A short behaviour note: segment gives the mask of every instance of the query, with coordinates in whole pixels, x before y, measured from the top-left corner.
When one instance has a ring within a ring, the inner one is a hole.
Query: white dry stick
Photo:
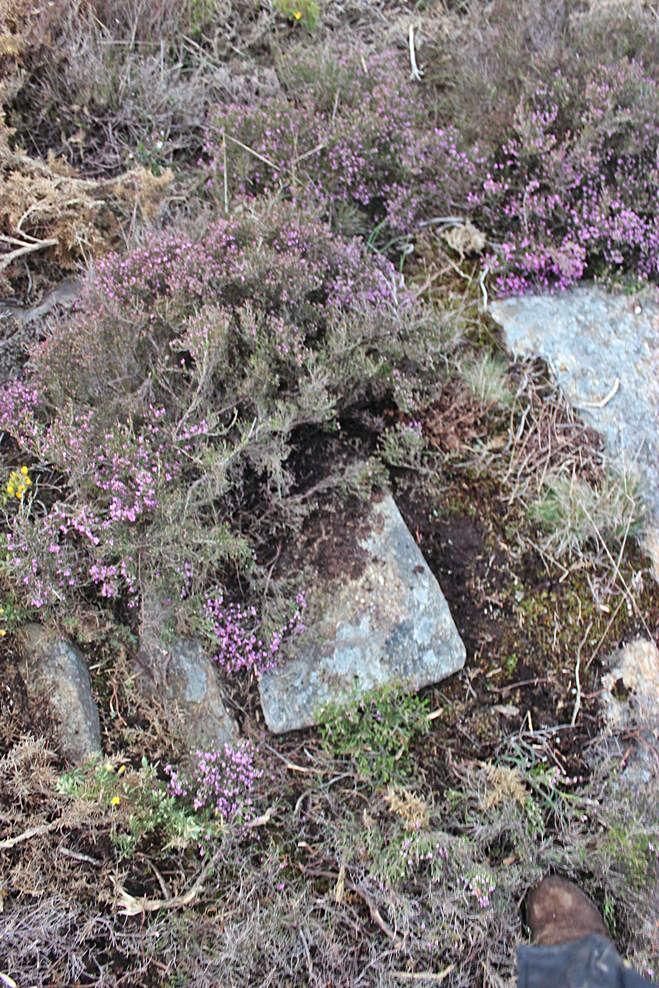
[[[223,139],[228,140],[235,144],[277,172],[280,170],[278,166],[269,159],[238,139],[228,134],[223,129]]]
[[[326,143],[319,143],[319,144],[310,150],[303,153],[299,155],[294,159],[292,163],[296,164],[305,159],[317,153],[326,147]]]
[[[581,703],[581,680],[580,676],[581,658],[582,650],[588,638],[592,627],[592,620],[588,626],[585,634],[578,648],[575,666],[575,690],[576,694],[574,707],[570,723],[571,728],[575,726]]]
[[[165,899],[150,899],[146,897],[135,897],[129,894],[120,884],[117,879],[111,876],[111,880],[116,892],[116,903],[119,913],[126,916],[139,915],[166,909],[172,909],[183,908],[191,904],[202,889],[204,883],[215,866],[216,858],[215,855],[202,871],[198,878],[186,893]]]
[[[433,217],[421,222],[417,225],[421,228],[433,225],[446,226],[457,226],[464,225],[465,221],[464,217],[456,216],[449,216],[445,217]]]
[[[620,386],[620,382],[619,378],[616,378],[610,390],[603,398],[590,401],[586,400],[577,403],[575,407],[580,408],[603,408],[614,398],[618,391]]]
[[[274,815],[274,807],[268,807],[264,814],[252,820],[246,824],[246,828],[252,829],[267,825]]]
[[[28,243],[20,241],[15,238],[0,235],[0,241],[17,245],[17,248],[4,255],[0,255],[0,272],[20,257],[38,250],[57,245],[59,240],[53,238],[38,240]]]
[[[408,36],[411,71],[411,78],[416,81],[421,82],[423,74],[420,70],[417,64],[414,37],[414,24],[410,23],[409,27]]]
[[[59,819],[49,823],[31,828],[22,833],[10,838],[0,841],[0,849],[8,849],[17,845],[36,836],[40,836],[57,828],[62,823]]]
[[[413,972],[393,971],[392,976],[402,981],[412,982],[417,981],[438,983],[442,983],[454,969],[455,965],[451,964],[440,972]]]
[[[226,134],[224,128],[222,131],[222,144],[223,166],[223,181],[224,203],[225,214],[229,214],[229,202],[228,179],[228,166],[227,157]]]
[[[485,283],[485,279],[489,272],[489,268],[486,264],[481,270],[478,281],[480,286],[483,298],[483,312],[487,312],[488,306],[488,295]]]

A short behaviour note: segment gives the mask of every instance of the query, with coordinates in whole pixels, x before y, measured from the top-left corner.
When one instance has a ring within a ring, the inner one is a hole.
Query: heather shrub
[[[519,107],[508,139],[488,162],[488,170],[481,187],[468,198],[476,222],[487,230],[496,246],[489,262],[498,292],[517,293],[532,289],[566,288],[583,277],[607,270],[632,271],[645,278],[656,277],[659,235],[655,206],[657,126],[655,120],[658,87],[638,62],[623,63],[595,70],[581,90],[571,78],[557,74]]]
[[[22,53],[22,73],[7,107],[7,120],[16,132],[15,141],[45,158],[48,153],[63,157],[73,165],[99,176],[116,173],[133,164],[140,164],[157,173],[186,153],[197,154],[200,146],[199,127],[206,83],[199,66],[189,64],[173,47],[181,32],[186,34],[185,17],[186,4],[147,4],[130,1],[119,4],[86,4],[79,1],[58,6],[58,14],[42,37],[28,38]]]
[[[480,149],[474,158],[481,164],[467,203],[472,220],[489,235],[491,250],[487,263],[497,291],[505,293],[565,288],[581,278],[609,271],[630,271],[644,278],[656,277],[657,233],[655,202],[657,129],[656,122],[657,87],[653,74],[657,22],[646,5],[629,0],[574,6],[560,0],[541,5],[531,1],[496,0],[486,8],[471,2],[461,16],[439,17],[432,41],[422,50],[428,84],[435,93],[440,114],[452,120],[467,146]]]
[[[30,381],[8,384],[0,396],[0,423],[30,467],[34,486],[7,511],[6,572],[32,607],[55,606],[86,592],[135,607],[145,584],[153,582],[189,606],[215,587],[233,586],[237,572],[256,580],[255,549],[272,530],[291,525],[286,502],[296,479],[286,464],[301,426],[332,430],[346,410],[374,400],[391,400],[403,407],[436,381],[446,336],[443,321],[414,306],[400,288],[395,270],[385,260],[369,256],[358,242],[338,240],[316,217],[270,202],[257,211],[213,222],[201,235],[191,237],[182,232],[154,233],[126,256],[110,255],[96,265],[74,314],[32,352]]]
[[[256,767],[254,747],[247,741],[243,741],[234,746],[225,744],[222,750],[200,751],[195,752],[194,764],[186,771],[177,770],[170,765],[165,766],[165,772],[169,778],[168,794],[178,802],[191,804],[193,811],[224,825],[231,824],[239,825],[247,823],[254,816],[252,790],[263,772]]]
[[[453,104],[435,85],[410,81],[404,56],[393,49],[373,56],[325,57],[320,66],[303,55],[289,55],[278,68],[282,92],[246,106],[220,106],[211,117],[206,144],[209,173],[207,188],[226,208],[238,198],[277,189],[295,201],[311,196],[340,230],[370,235],[369,242],[386,249],[437,218],[466,213],[487,234],[489,249],[484,258],[499,293],[567,287],[582,278],[611,270],[632,271],[646,279],[656,275],[657,233],[653,193],[656,183],[656,84],[639,59],[571,64],[563,38],[558,35],[542,49],[540,64],[555,66],[545,82],[522,80],[506,113],[506,123],[495,135],[474,133],[463,119],[457,129],[448,120]],[[536,24],[525,6],[515,15],[515,26]],[[494,46],[499,35],[493,28],[488,43]]]
[[[450,127],[441,129],[434,126],[432,109],[423,98],[417,85],[410,80],[406,62],[396,50],[374,53],[326,54],[320,59],[296,51],[277,66],[283,92],[246,107],[221,105],[211,114],[205,148],[209,170],[208,187],[217,201],[226,203],[237,197],[277,189],[296,201],[313,197],[337,226],[351,233],[365,233],[384,221],[383,235],[408,233],[440,198],[445,211],[461,207],[476,171],[473,162],[459,149],[457,136]]]
[[[256,636],[253,626],[258,614],[254,606],[246,608],[236,603],[225,603],[222,597],[210,598],[206,601],[206,613],[211,626],[210,632],[215,644],[213,659],[225,672],[232,673],[249,670],[259,674],[272,669],[276,665],[282,645],[289,638],[302,634],[305,629],[302,616],[306,608],[306,597],[300,592],[295,595],[295,607],[285,624],[272,632],[268,641]]]
[[[478,142],[490,151],[496,151],[513,125],[521,104],[557,73],[569,80],[577,94],[600,67],[617,65],[627,61],[638,61],[651,75],[656,61],[657,22],[653,12],[643,0],[608,0],[573,4],[566,0],[551,0],[542,4],[534,0],[494,0],[486,6],[476,0],[467,0],[460,10],[449,14],[445,11],[428,24],[427,31],[422,34],[419,58],[424,68],[424,79],[434,92],[441,115],[451,120],[468,143]],[[575,131],[581,129],[577,115],[572,122]]]
[[[231,4],[210,0],[117,0],[59,0],[17,19],[20,26],[19,72],[15,71],[11,86],[0,87],[0,96],[6,103],[7,120],[16,132],[15,140],[44,158],[51,153],[95,176],[108,176],[136,162],[157,172],[173,163],[196,158],[201,147],[201,124],[206,104],[225,89],[232,90],[231,74],[222,63],[238,27],[259,37],[268,18],[256,0],[232,0]],[[0,50],[0,79],[2,72],[2,54]]]

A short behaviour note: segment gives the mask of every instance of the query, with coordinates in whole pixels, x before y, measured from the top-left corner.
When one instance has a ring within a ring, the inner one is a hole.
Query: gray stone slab
[[[38,624],[27,624],[22,627],[18,636],[21,653],[19,668],[30,703],[46,704],[52,716],[57,734],[56,743],[61,754],[71,763],[80,764],[90,757],[101,754],[101,738],[98,711],[92,692],[89,672],[83,657],[71,643]]]
[[[149,613],[143,618],[139,652],[133,662],[137,688],[163,713],[169,729],[179,737],[186,750],[181,753],[183,759],[192,756],[196,750],[219,750],[227,743],[234,743],[238,736],[237,726],[226,706],[217,669],[200,642],[191,638],[164,634],[167,609],[152,603],[146,606]]]
[[[266,724],[275,734],[317,724],[320,710],[326,703],[346,701],[349,697],[392,682],[400,682],[412,691],[439,681],[463,668],[466,653],[441,590],[404,522],[393,499],[388,495],[368,508],[363,533],[351,550],[364,559],[358,575],[326,580],[321,573],[311,584],[305,621],[308,630],[294,643],[289,661],[261,677],[259,687]]]
[[[544,358],[570,403],[577,408],[585,421],[603,435],[610,460],[620,468],[637,470],[643,494],[656,524],[659,520],[659,305],[651,289],[636,295],[611,294],[596,285],[582,285],[561,294],[517,297],[494,301],[490,311],[503,328],[507,344],[516,356],[538,355]],[[609,396],[602,408],[596,406]]]

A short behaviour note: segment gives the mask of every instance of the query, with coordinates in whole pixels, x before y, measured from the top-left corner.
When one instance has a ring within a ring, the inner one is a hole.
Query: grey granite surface
[[[397,681],[413,691],[440,680],[463,668],[466,653],[441,590],[406,526],[393,499],[388,496],[368,508],[363,535],[352,549],[365,560],[359,575],[327,580],[320,572],[308,595],[307,630],[295,643],[291,660],[260,678],[261,700],[267,726],[274,732],[283,732],[317,724],[320,711],[328,702],[341,702],[379,686]]]
[[[491,312],[503,329],[507,345],[516,356],[540,356],[545,359],[566,397],[589,424],[602,434],[611,464],[620,469],[630,469],[638,474],[641,491],[656,525],[659,520],[659,305],[655,291],[650,288],[637,295],[611,294],[601,287],[585,284],[560,294],[501,299],[491,303]]]

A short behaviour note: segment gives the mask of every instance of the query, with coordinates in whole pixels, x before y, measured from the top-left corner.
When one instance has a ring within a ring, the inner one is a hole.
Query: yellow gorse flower
[[[292,15],[294,19],[298,21],[302,18],[303,14],[301,10],[297,9],[298,10],[294,10]]]
[[[7,495],[21,500],[32,485],[32,481],[29,475],[28,467],[22,465],[19,470],[12,470],[9,475],[8,481],[5,490]]]

